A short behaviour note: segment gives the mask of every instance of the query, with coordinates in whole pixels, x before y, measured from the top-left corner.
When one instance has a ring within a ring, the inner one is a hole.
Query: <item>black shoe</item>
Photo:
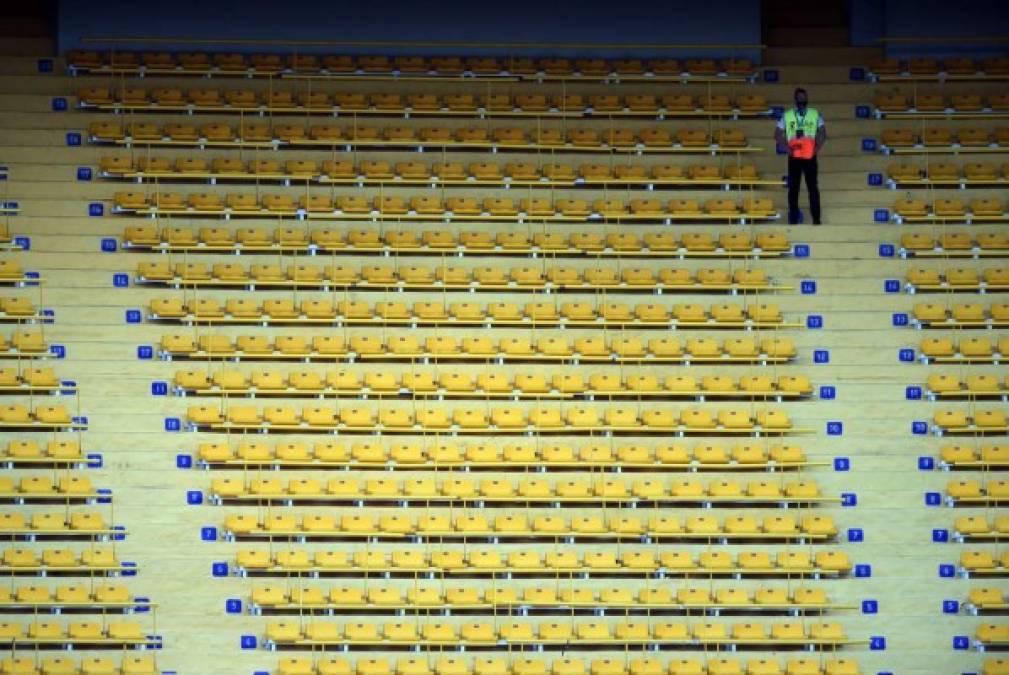
[[[815,226],[821,225],[822,224],[820,220],[814,220],[812,224]]]

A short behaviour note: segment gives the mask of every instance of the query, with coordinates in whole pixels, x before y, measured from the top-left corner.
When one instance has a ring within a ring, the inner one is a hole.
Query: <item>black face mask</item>
[[[807,102],[805,101],[796,101],[796,108],[800,110],[805,110],[807,106]]]

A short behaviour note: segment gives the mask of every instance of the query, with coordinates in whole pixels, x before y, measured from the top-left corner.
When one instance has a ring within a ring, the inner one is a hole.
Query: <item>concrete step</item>
[[[51,37],[29,37],[18,36],[14,37],[4,37],[0,42],[0,55],[7,56],[32,56],[39,57],[52,56],[56,51],[55,40]]]
[[[816,65],[835,66],[839,64],[865,64],[880,53],[878,48],[856,47],[825,47],[770,47],[763,52],[764,66],[787,65],[805,66]]]
[[[775,47],[849,47],[849,32],[847,27],[831,25],[826,26],[804,25],[797,26],[776,26],[764,32],[763,40],[765,44]]]

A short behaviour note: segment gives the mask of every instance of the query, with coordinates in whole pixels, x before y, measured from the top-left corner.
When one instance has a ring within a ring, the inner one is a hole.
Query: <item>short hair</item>
[[[806,91],[803,87],[798,87],[794,90],[793,94],[793,98],[797,96],[798,96],[799,93],[806,94],[808,98],[808,94]]]

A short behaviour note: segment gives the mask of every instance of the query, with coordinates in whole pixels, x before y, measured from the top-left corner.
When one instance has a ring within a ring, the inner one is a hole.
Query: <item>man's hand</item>
[[[787,154],[792,155],[787,145],[784,134],[781,129],[775,128],[775,139],[777,151],[782,154]]]
[[[818,155],[825,143],[827,138],[825,130],[825,127],[821,126],[818,130],[815,139],[815,154]]]

